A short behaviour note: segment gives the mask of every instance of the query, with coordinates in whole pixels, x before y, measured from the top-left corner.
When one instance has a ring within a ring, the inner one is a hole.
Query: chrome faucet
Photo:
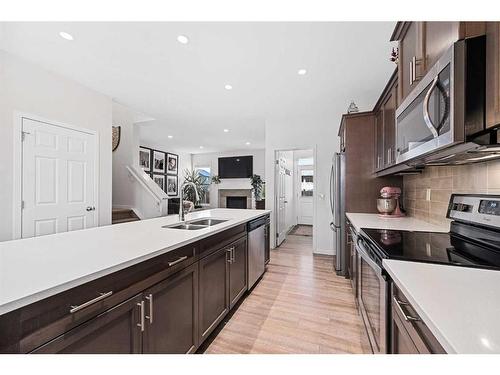
[[[194,189],[196,202],[192,202],[194,203],[198,202],[200,200],[196,185],[192,182],[188,181],[186,181],[181,185],[180,192],[180,196],[179,215],[179,219],[181,222],[185,220],[185,216],[187,213],[184,209],[183,200],[185,187],[189,185],[190,186]]]

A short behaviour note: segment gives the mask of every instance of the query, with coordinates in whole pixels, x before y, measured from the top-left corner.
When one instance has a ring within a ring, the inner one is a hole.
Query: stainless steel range
[[[374,353],[388,353],[388,348],[390,309],[389,297],[390,293],[390,280],[382,265],[382,259],[392,259],[436,263],[452,266],[460,266],[500,270],[500,195],[469,195],[453,194],[450,199],[447,217],[452,220],[449,233],[423,232],[362,228],[357,240],[358,303],[371,345]]]

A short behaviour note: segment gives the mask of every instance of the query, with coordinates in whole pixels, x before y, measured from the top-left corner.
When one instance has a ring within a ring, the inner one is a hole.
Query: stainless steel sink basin
[[[211,226],[215,225],[228,221],[228,220],[219,219],[209,218],[204,218],[202,219],[197,219],[189,221],[188,224],[198,225]]]
[[[163,226],[163,228],[177,229],[188,230],[197,230],[207,228],[210,226],[206,225],[197,225],[189,223],[177,223],[179,224],[169,225]]]

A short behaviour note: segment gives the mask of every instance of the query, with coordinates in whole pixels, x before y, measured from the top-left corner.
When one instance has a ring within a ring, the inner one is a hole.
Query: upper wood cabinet
[[[452,22],[398,22],[394,31],[391,37],[391,41],[398,41],[399,54],[398,67],[399,74],[398,78],[399,82],[399,87],[398,98],[400,102],[406,98],[420,80],[442,55],[452,44],[460,39],[481,35],[485,33],[485,22],[462,22],[454,21]]]
[[[395,112],[397,107],[398,73],[396,70],[391,77],[375,106],[375,153],[375,171],[382,170],[395,164],[395,136],[396,132],[395,125]]]
[[[487,77],[486,86],[486,126],[491,127],[500,123],[500,22],[486,22],[486,73]]]

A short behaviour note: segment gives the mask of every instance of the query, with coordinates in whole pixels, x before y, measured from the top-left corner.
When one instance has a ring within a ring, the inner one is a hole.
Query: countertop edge
[[[384,269],[388,272],[391,278],[409,301],[412,306],[416,311],[440,344],[445,350],[449,354],[460,354],[456,349],[447,339],[442,333],[429,315],[425,312],[417,301],[413,297],[410,291],[409,291],[398,277],[396,272],[391,268],[391,263],[396,262],[403,262],[405,261],[383,259],[383,263]]]
[[[270,210],[259,210],[260,212],[251,218],[241,219],[228,219],[235,220],[231,224],[223,225],[218,228],[213,228],[209,233],[203,233],[189,239],[161,249],[153,250],[147,254],[95,272],[69,281],[64,283],[42,291],[24,296],[0,306],[0,315],[6,314],[23,307],[89,282],[143,262],[164,254],[168,252],[190,244],[232,228],[263,216],[270,214]],[[91,229],[98,229],[98,227]]]

